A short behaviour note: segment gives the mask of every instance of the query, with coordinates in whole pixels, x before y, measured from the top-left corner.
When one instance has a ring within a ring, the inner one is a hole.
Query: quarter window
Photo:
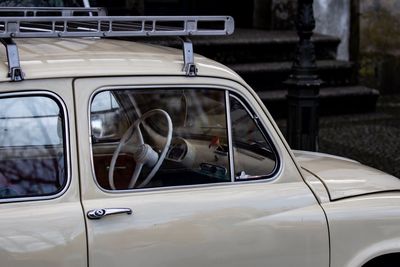
[[[231,95],[230,100],[232,131],[232,136],[235,178],[237,180],[243,180],[265,178],[272,174],[276,168],[277,163],[276,154],[262,129],[258,118],[248,110],[239,98]]]
[[[0,98],[0,199],[42,196],[46,196],[54,194],[62,190],[66,183],[66,170],[65,172],[66,161],[64,145],[64,123],[62,110],[58,104],[52,98],[45,96],[19,96],[15,97]]]

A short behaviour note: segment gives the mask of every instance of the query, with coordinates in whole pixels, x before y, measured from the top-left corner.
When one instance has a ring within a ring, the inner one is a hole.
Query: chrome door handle
[[[125,213],[129,215],[132,214],[132,210],[129,208],[106,208],[104,209],[96,209],[88,211],[87,216],[90,219],[100,219],[106,216],[111,215],[117,214],[121,214]]]

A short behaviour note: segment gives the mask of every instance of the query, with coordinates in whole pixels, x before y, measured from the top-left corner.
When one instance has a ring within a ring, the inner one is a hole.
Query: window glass
[[[96,95],[96,98],[93,100],[91,108],[92,112],[105,112],[114,110],[119,109],[119,106],[116,100],[110,91],[105,91],[107,92],[102,92]]]
[[[60,145],[62,140],[59,136],[58,122],[59,118],[59,107],[52,99],[44,97],[20,97],[18,98],[4,98],[0,100],[1,105],[0,110],[0,132],[1,130],[0,143],[0,147],[9,146],[49,145]]]
[[[62,189],[66,182],[64,140],[64,123],[62,114],[62,110],[54,100],[45,96],[22,96],[16,97],[0,98],[0,199],[21,197],[44,196],[54,194],[58,192]]]
[[[271,146],[260,127],[257,118],[251,114],[237,97],[231,95],[230,100],[232,131],[232,136],[234,163],[234,168],[236,180],[243,180],[261,178],[266,178],[274,172],[277,162],[276,156]]]
[[[217,90],[186,89],[166,90],[116,90],[99,93],[93,99],[91,108],[92,136],[107,129],[108,135],[116,137],[114,140],[94,137],[92,142],[94,170],[98,184],[103,188],[110,190],[123,190],[137,188],[148,188],[226,182],[230,182],[229,160],[225,105],[225,92]],[[119,116],[117,120],[111,116],[98,116],[99,112],[97,107],[105,95],[112,98],[106,110],[110,111],[117,107]]]
[[[127,122],[126,118],[124,118],[118,102],[110,91],[105,91],[97,94],[92,103],[91,108],[91,114],[92,138],[97,141],[106,140],[117,140],[121,138],[124,131],[127,127]]]

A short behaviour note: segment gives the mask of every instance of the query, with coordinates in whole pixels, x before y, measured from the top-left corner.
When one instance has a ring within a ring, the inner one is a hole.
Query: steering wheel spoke
[[[159,169],[168,151],[172,138],[173,127],[171,118],[167,112],[161,109],[155,109],[147,112],[135,121],[127,130],[122,137],[117,147],[114,152],[110,165],[108,176],[110,188],[116,190],[114,179],[114,172],[117,159],[121,151],[123,146],[129,142],[136,132],[138,137],[137,144],[133,145],[134,150],[133,152],[136,163],[136,167],[129,183],[128,189],[133,189],[135,186],[141,173],[143,166],[147,165],[152,168],[148,175],[143,180],[137,188],[144,188],[151,180]],[[144,143],[143,136],[141,132],[140,126],[147,118],[157,114],[161,114],[166,118],[168,125],[168,132],[166,138],[166,142],[163,148],[159,154],[155,151],[149,145]]]
[[[131,178],[128,188],[130,189],[134,188],[135,185],[137,181],[142,169],[144,164],[138,163],[137,164],[135,168],[134,172]]]

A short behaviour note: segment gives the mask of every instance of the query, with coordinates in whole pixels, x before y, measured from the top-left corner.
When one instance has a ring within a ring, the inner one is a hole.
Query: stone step
[[[373,89],[363,86],[346,86],[344,87],[328,87],[320,89],[320,94],[319,115],[337,115],[355,113],[375,112],[376,105],[379,95],[379,90]],[[275,119],[283,118],[287,117],[287,99],[286,101],[287,90],[277,90],[273,91],[265,91],[257,92],[269,111]]]
[[[251,86],[256,90],[262,91],[278,89],[282,89],[286,86],[282,83],[287,80],[291,72],[292,62],[265,62],[263,63],[253,63],[229,64],[228,66],[235,71]],[[344,86],[356,84],[356,76],[354,64],[352,62],[333,60],[322,60],[317,61],[318,73],[320,77],[324,82],[323,87]]]
[[[272,62],[291,61],[293,60],[298,39],[296,32],[292,31],[271,31],[251,29],[236,29],[234,34],[230,36],[209,36],[205,37],[199,36],[194,36],[190,38],[194,44],[194,52],[213,59],[224,64],[230,64],[256,62]],[[316,55],[318,59],[336,59],[337,46],[339,45],[340,39],[330,36],[319,34],[314,34],[313,39],[316,50]],[[138,38],[134,39],[142,42],[153,43],[161,45],[179,48],[181,47],[180,41],[175,38],[155,38]]]

